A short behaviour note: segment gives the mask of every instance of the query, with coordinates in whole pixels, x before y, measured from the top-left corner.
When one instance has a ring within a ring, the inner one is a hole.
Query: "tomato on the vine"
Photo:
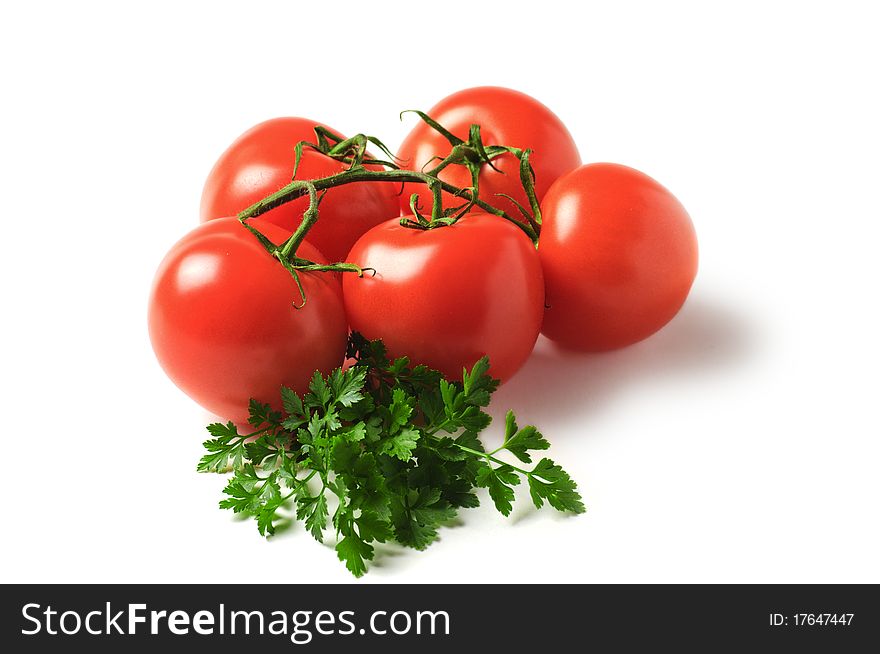
[[[295,161],[295,144],[300,141],[315,142],[314,126],[322,124],[304,118],[287,117],[268,120],[253,127],[238,138],[220,157],[209,174],[203,190],[200,213],[202,221],[233,216],[286,185],[292,180]],[[320,220],[309,233],[309,241],[331,261],[342,261],[350,248],[359,236],[375,225],[399,214],[398,185],[387,183],[353,183],[333,189],[323,198],[320,207]],[[309,180],[329,176],[346,170],[346,165],[306,146],[303,151],[296,179]],[[303,197],[273,209],[260,217],[294,232],[308,206],[308,198]],[[367,169],[380,170],[379,166],[367,165]]]
[[[553,112],[537,100],[523,93],[505,88],[488,86],[465,89],[443,99],[427,113],[451,133],[464,140],[468,139],[470,124],[480,124],[483,145],[502,144],[533,150],[531,162],[535,172],[535,191],[539,201],[557,178],[577,167],[581,162],[578,150],[567,128]],[[491,161],[498,171],[485,164],[481,168],[479,179],[479,196],[483,200],[518,217],[516,206],[498,193],[509,195],[528,209],[528,199],[520,181],[519,162],[513,154],[505,153]],[[441,134],[424,122],[419,122],[405,139],[398,152],[400,166],[417,171],[430,169],[434,158],[446,157],[453,147]],[[408,183],[400,197],[403,213],[410,213],[410,196],[418,192],[421,207],[427,211],[432,205],[432,195],[423,185]],[[440,179],[460,188],[471,186],[470,174],[464,166],[448,166],[439,175]],[[462,203],[462,199],[443,194],[444,207]]]
[[[538,250],[544,273],[548,306],[542,330],[547,337],[568,348],[585,351],[599,351],[619,348],[639,341],[656,332],[675,316],[685,301],[697,272],[698,252],[696,236],[690,217],[679,201],[659,183],[639,171],[617,164],[597,163],[583,166],[559,179],[548,192],[542,204],[543,223]]]
[[[174,245],[160,265],[153,284],[149,304],[149,330],[153,348],[162,367],[175,384],[206,409],[227,420],[244,424],[250,398],[277,406],[281,384],[303,393],[316,369],[328,373],[343,361],[348,330],[337,273],[299,272],[306,299],[304,307],[296,309],[303,299],[293,277],[236,218],[223,218],[200,225]],[[281,244],[291,233],[257,219],[249,222],[274,243]],[[304,241],[297,250],[297,256],[320,264],[327,263],[319,251]]]
[[[402,226],[398,219],[385,222],[363,235],[349,253],[348,260],[360,266],[374,268],[375,276],[346,275],[343,279],[344,301],[351,328],[370,339],[382,338],[392,356],[409,356],[412,361],[435,368],[451,379],[460,379],[464,367],[470,368],[481,356],[489,355],[492,377],[508,380],[528,358],[540,330],[544,304],[544,287],[539,258],[531,241],[519,228],[504,219],[474,211],[452,225],[425,230]]]

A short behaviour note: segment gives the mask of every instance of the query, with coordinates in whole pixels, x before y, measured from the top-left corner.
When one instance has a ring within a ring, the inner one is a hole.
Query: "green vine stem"
[[[294,179],[287,185],[257,202],[238,214],[239,221],[256,236],[269,253],[280,261],[293,277],[301,294],[302,302],[297,308],[304,306],[306,299],[298,271],[351,272],[361,276],[368,270],[351,263],[340,262],[322,265],[297,257],[297,249],[318,219],[320,200],[329,189],[351,183],[372,182],[425,184],[432,193],[431,218],[427,219],[420,212],[417,193],[411,196],[410,204],[415,220],[403,217],[400,224],[411,228],[430,229],[452,225],[476,206],[485,212],[509,221],[519,228],[537,245],[541,223],[540,208],[534,188],[534,172],[530,163],[531,150],[499,145],[485,146],[482,142],[479,125],[471,125],[467,142],[454,135],[423,112],[410,110],[450,142],[451,151],[435,165],[429,170],[415,171],[400,168],[394,161],[395,157],[378,138],[361,134],[346,139],[320,126],[315,127],[316,143],[301,141],[295,145]],[[479,198],[479,175],[483,164],[499,171],[492,161],[506,152],[518,158],[520,180],[530,204],[528,209],[507,194],[499,194],[513,203],[523,217],[521,221],[507,212]],[[304,196],[309,196],[309,205],[303,215],[303,220],[288,240],[278,247],[246,221]],[[349,166],[344,171],[329,176],[311,180],[295,180],[305,146]],[[460,188],[440,179],[439,174],[451,165],[461,165],[467,168],[471,177],[471,187]],[[442,195],[444,191],[465,201],[461,206],[442,208]],[[389,158],[385,160],[367,156],[368,144],[378,147]],[[383,166],[382,170],[369,170],[368,165]]]
[[[460,188],[439,179],[431,174],[402,169],[375,171],[357,165],[342,172],[326,177],[312,180],[308,182],[317,190],[325,190],[346,184],[360,182],[408,182],[421,183],[456,196],[462,197],[484,211],[510,221],[523,230],[533,242],[537,241],[538,232],[532,223],[540,225],[540,218],[532,218],[527,223],[514,218],[505,211],[495,207],[476,196],[470,188]],[[242,221],[257,217],[277,207],[309,194],[309,188],[306,182],[295,180],[289,184],[244,210],[237,217]],[[432,217],[442,215],[442,210],[436,206],[432,208]]]

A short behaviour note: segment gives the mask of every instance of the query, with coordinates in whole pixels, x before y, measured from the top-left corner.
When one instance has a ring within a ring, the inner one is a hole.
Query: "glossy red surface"
[[[301,273],[301,280],[308,300],[301,310],[293,307],[302,300],[293,278],[235,218],[225,218],[201,224],[172,247],[156,273],[149,304],[149,330],[153,348],[162,367],[175,384],[206,409],[226,420],[245,423],[250,397],[280,408],[279,391],[282,383],[302,393],[315,369],[327,372],[343,363],[347,330],[338,275],[326,273]],[[277,244],[286,239],[290,232],[257,219],[251,223]],[[299,249],[299,255],[323,263],[323,255],[305,241]]]
[[[479,124],[484,145],[497,144],[535,150],[531,160],[536,175],[536,191],[539,201],[557,178],[577,167],[581,162],[577,148],[566,127],[552,111],[532,97],[514,90],[498,87],[475,87],[448,96],[427,112],[432,118],[458,137],[467,140],[471,123]],[[524,206],[530,207],[520,181],[518,160],[512,154],[504,154],[492,162],[501,172],[484,165],[480,175],[480,197],[494,206],[507,210],[516,218],[520,215],[515,206],[497,193],[509,194]],[[445,138],[420,120],[405,139],[398,153],[403,167],[420,171],[435,156],[444,157],[451,151],[451,146]],[[423,185],[407,184],[400,198],[403,214],[411,213],[409,204],[411,193],[419,193],[423,213],[430,213],[431,195]],[[441,179],[461,188],[472,185],[469,172],[463,166],[450,166],[439,175]],[[461,199],[444,194],[444,207],[461,204]]]
[[[402,227],[396,219],[369,230],[354,246],[349,256],[352,262],[377,269],[374,277],[343,276],[344,301],[351,328],[370,338],[382,338],[393,356],[408,355],[415,363],[422,363],[439,370],[451,379],[460,379],[462,367],[471,367],[482,355],[489,355],[492,376],[506,380],[518,370],[530,354],[540,330],[543,311],[544,290],[539,259],[532,243],[517,227],[497,217],[474,212],[452,226],[425,231]]]
[[[203,190],[200,213],[202,221],[235,215],[292,181],[295,159],[294,145],[302,139],[314,143],[316,138],[313,129],[317,122],[303,118],[287,117],[269,120],[259,124],[244,133],[222,154],[209,174]],[[320,204],[318,224],[309,232],[309,241],[331,261],[342,261],[357,238],[371,227],[399,214],[399,184],[373,183],[355,183],[330,189]],[[306,180],[329,176],[344,171],[345,165],[309,148],[304,148],[296,179]],[[263,214],[261,218],[292,231],[298,226],[308,205],[308,198],[300,198]]]
[[[542,205],[543,225],[538,250],[544,271],[548,309],[545,313],[543,333],[551,339],[571,349],[590,351],[610,350],[632,344],[654,333],[675,316],[685,301],[697,272],[698,254],[696,235],[690,217],[679,201],[666,189],[650,177],[634,169],[615,164],[598,163],[585,165],[557,181],[549,191]]]

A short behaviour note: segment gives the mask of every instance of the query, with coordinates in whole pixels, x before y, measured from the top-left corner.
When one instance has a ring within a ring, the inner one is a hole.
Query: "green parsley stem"
[[[271,426],[269,426],[247,434],[241,435],[239,442],[249,439],[269,431],[275,428]]]
[[[452,422],[449,418],[438,425],[431,429],[425,430],[425,435],[430,436],[434,435]]]
[[[493,455],[504,449],[504,445],[488,453],[478,451],[456,443],[453,443],[461,450],[478,456],[501,465],[506,465],[514,470],[524,475],[531,475],[530,471],[525,470],[494,457]],[[431,429],[425,432],[427,436],[432,436],[452,422],[448,419]]]
[[[301,486],[305,484],[313,477],[317,474],[317,470],[313,470],[307,476],[300,480],[301,479],[296,480],[298,485]],[[281,501],[285,502],[295,495],[298,489],[294,489],[288,494],[283,497]],[[322,487],[322,494],[324,489]],[[266,478],[267,480],[270,478]]]
[[[481,452],[456,443],[453,443],[461,450],[475,455],[496,463],[500,465],[504,465],[524,475],[529,476],[533,473],[518,467],[501,460],[493,456],[494,452],[492,453]]]

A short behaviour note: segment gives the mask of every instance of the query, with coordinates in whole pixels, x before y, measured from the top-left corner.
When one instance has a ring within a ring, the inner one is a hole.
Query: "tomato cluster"
[[[391,354],[429,365],[453,380],[482,356],[489,355],[493,376],[506,381],[524,364],[541,332],[563,347],[591,352],[623,347],[649,336],[669,321],[683,305],[697,271],[697,244],[690,218],[680,203],[654,179],[628,167],[603,163],[582,165],[575,142],[559,118],[534,98],[505,88],[479,87],[448,96],[428,113],[447,133],[424,121],[411,131],[395,158],[400,168],[423,172],[454,150],[448,136],[465,140],[476,123],[483,143],[530,150],[534,184],[527,190],[521,179],[521,157],[506,151],[478,164],[442,166],[436,178],[448,185],[435,195],[417,178],[402,185],[374,178],[328,188],[318,204],[320,218],[302,240],[291,236],[300,227],[310,200],[306,196],[282,204],[243,224],[236,216],[291,182],[297,158],[296,180],[319,180],[346,173],[352,162],[307,147],[294,154],[297,142],[314,140],[316,122],[300,118],[280,118],[261,123],[241,136],[223,153],[209,175],[202,194],[201,223],[173,247],[159,267],[150,298],[149,333],[159,361],[175,383],[205,408],[236,423],[245,420],[249,398],[272,403],[281,384],[303,391],[315,369],[325,374],[343,362],[348,330],[383,339]],[[479,189],[460,218],[439,224],[411,214],[410,206],[431,207],[437,195],[446,207],[469,197],[446,189]],[[509,216],[531,205],[541,207],[532,224],[541,231],[521,229]],[[317,269],[343,260],[367,272],[361,275]],[[280,254],[278,246],[295,239],[295,252]],[[380,163],[366,163],[365,171],[385,171]]]

